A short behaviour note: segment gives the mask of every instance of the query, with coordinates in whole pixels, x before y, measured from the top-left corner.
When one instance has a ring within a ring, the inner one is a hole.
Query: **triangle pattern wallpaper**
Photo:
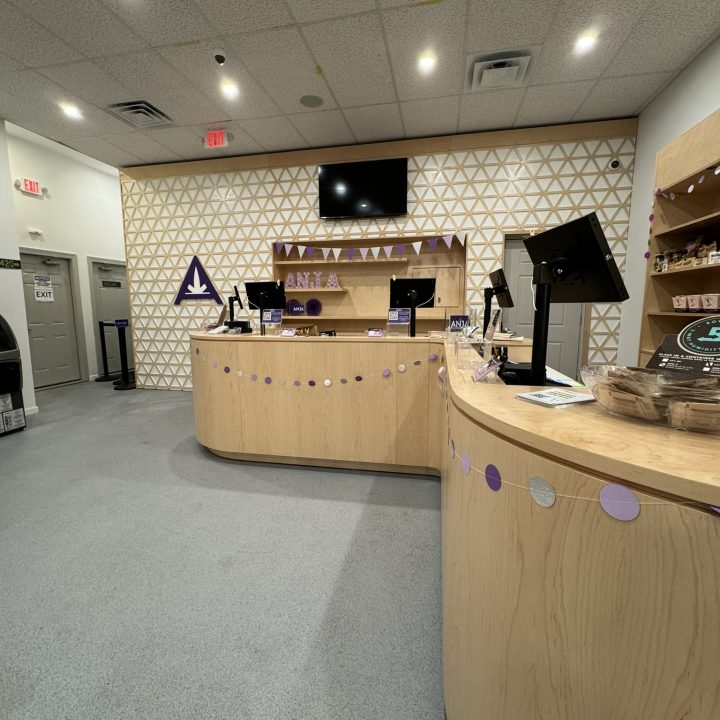
[[[232,295],[232,286],[247,280],[272,279],[273,243],[295,241],[317,244],[352,238],[373,240],[448,234],[465,234],[467,247],[466,301],[469,308],[482,308],[482,290],[491,271],[501,267],[505,235],[541,231],[593,211],[597,213],[620,269],[624,267],[630,208],[635,141],[633,137],[614,138],[471,150],[409,157],[408,215],[404,217],[339,221],[321,221],[317,211],[316,165],[263,169],[139,180],[122,175],[121,180],[136,373],[139,388],[191,389],[188,332],[218,319],[220,306],[212,303],[173,303],[193,256],[197,256],[222,297]],[[587,363],[612,363],[616,360],[620,319],[620,305],[592,305],[588,317]],[[621,167],[614,171],[609,164],[616,157]],[[241,310],[240,317],[255,320]]]

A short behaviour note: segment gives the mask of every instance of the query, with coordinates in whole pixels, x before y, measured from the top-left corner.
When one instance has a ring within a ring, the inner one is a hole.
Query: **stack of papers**
[[[527,393],[521,393],[516,395],[517,398],[548,406],[554,406],[581,403],[594,401],[595,399],[591,394],[563,388],[550,388]]]

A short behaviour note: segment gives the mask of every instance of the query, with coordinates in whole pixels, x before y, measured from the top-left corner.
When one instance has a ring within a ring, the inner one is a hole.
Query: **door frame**
[[[589,352],[590,328],[590,316],[592,304],[586,303],[582,303],[581,318],[581,323],[579,333],[579,353],[577,371],[579,373],[580,368],[587,364]],[[526,232],[518,231],[503,231],[502,260],[503,269],[505,265],[505,252],[508,241],[521,241],[530,234]]]
[[[98,328],[98,313],[96,295],[96,289],[94,285],[93,263],[118,265],[124,267],[127,275],[127,264],[125,260],[112,259],[107,257],[91,256],[87,256],[87,263],[90,292],[92,318],[93,326],[93,336],[95,339],[95,352],[98,371],[99,376],[102,369],[102,356],[99,337],[95,337],[94,333]],[[128,299],[129,297],[129,284],[128,286]]]
[[[48,248],[26,247],[19,246],[20,254],[31,255],[37,255],[41,257],[58,257],[69,261],[70,269],[70,294],[73,306],[73,319],[75,323],[75,343],[77,344],[78,364],[80,368],[80,380],[74,382],[82,382],[90,379],[88,364],[87,344],[85,338],[85,325],[82,308],[82,297],[80,293],[80,273],[78,265],[78,256],[73,253],[62,252]],[[27,311],[25,315],[27,324]]]

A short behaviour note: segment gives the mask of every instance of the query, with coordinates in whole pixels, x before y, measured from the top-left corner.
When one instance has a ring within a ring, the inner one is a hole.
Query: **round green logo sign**
[[[689,353],[706,357],[720,357],[720,317],[698,319],[687,326],[677,335],[678,345],[684,350]]]

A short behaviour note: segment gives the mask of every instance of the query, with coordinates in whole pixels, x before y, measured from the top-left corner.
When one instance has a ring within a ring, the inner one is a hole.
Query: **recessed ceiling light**
[[[428,50],[419,55],[417,66],[420,73],[424,75],[428,75],[434,71],[437,64],[437,57],[432,50]]]
[[[578,54],[584,54],[590,51],[594,47],[597,42],[597,32],[591,30],[583,33],[576,39],[575,46],[575,52]]]
[[[225,98],[230,99],[230,100],[235,99],[239,96],[240,92],[239,88],[237,84],[230,80],[224,80],[221,84],[221,91]]]
[[[77,106],[69,104],[61,103],[60,107],[65,115],[73,119],[78,120],[83,118],[82,114]]]

